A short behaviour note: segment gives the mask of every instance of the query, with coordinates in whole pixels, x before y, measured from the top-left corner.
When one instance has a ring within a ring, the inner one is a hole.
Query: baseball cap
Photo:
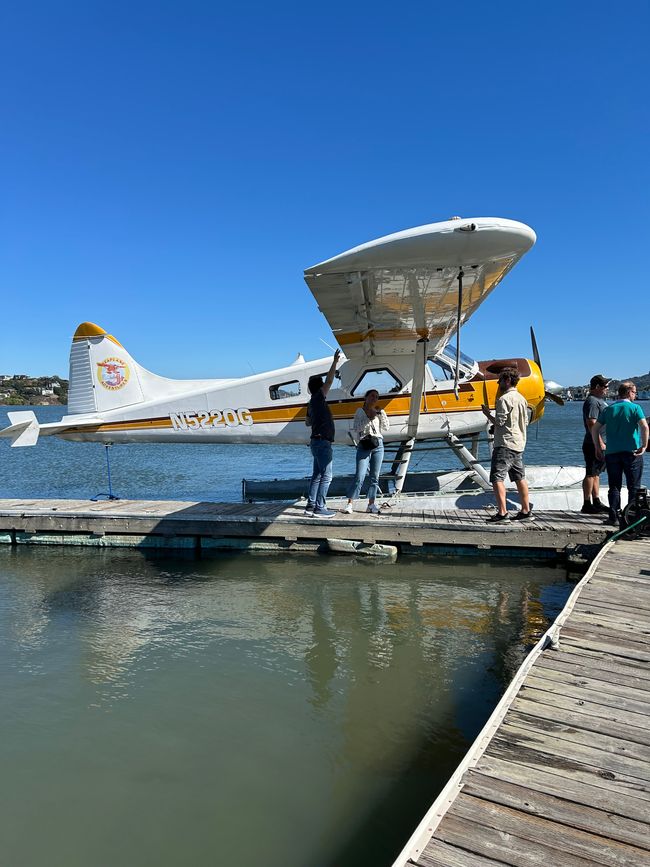
[[[590,381],[590,388],[600,387],[604,387],[608,386],[611,380],[603,375],[599,374],[592,377]]]

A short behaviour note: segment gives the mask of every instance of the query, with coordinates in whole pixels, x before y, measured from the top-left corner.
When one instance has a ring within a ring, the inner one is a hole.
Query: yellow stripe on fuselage
[[[494,407],[497,394],[498,384],[496,380],[475,380],[461,384],[457,400],[453,391],[431,391],[424,394],[419,408],[422,415],[437,414],[451,414],[471,411],[480,412],[483,404]],[[65,432],[100,432],[168,429],[173,427],[170,416],[110,422],[77,429],[73,425]],[[249,410],[254,424],[283,424],[306,419],[307,404],[260,408]],[[533,422],[543,415],[543,381],[535,365],[532,375],[521,379],[518,388],[533,410]],[[389,418],[409,416],[411,401],[410,395],[384,396],[379,402]],[[347,399],[329,402],[334,420],[342,421],[352,419],[363,403],[363,399]]]

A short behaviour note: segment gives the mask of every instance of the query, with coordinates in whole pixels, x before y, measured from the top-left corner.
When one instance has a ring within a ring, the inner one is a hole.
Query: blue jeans
[[[357,446],[356,457],[356,475],[353,489],[349,497],[350,501],[358,498],[368,470],[370,470],[370,482],[368,490],[368,500],[373,502],[376,498],[380,471],[384,453],[384,448],[383,441],[380,437],[380,444],[375,449],[367,450]]]
[[[609,487],[608,496],[610,511],[610,517],[615,518],[620,510],[621,500],[620,494],[622,485],[623,473],[625,476],[628,492],[628,502],[632,502],[640,485],[643,468],[643,459],[641,455],[635,455],[631,452],[618,452],[605,455]]]
[[[313,457],[313,468],[308,497],[308,508],[322,510],[326,509],[326,498],[332,478],[332,444],[326,439],[311,439],[310,446]]]

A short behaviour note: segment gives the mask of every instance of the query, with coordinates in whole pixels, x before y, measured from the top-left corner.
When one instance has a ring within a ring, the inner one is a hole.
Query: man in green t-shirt
[[[641,408],[636,402],[636,387],[630,380],[620,383],[618,390],[618,400],[601,411],[598,420],[591,430],[597,459],[601,460],[604,452],[607,469],[609,490],[609,515],[606,523],[617,526],[620,509],[622,480],[624,473],[628,490],[628,502],[632,502],[640,485],[643,468],[643,455],[648,445],[648,424]],[[606,446],[603,441],[601,432],[605,428]]]

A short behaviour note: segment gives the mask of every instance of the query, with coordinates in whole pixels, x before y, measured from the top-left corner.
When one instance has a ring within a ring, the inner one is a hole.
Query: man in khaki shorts
[[[488,523],[504,523],[510,520],[507,509],[505,480],[507,475],[515,483],[521,502],[521,509],[513,520],[529,520],[533,518],[523,460],[523,453],[526,445],[529,410],[527,400],[516,390],[520,378],[518,371],[512,367],[504,367],[499,377],[499,396],[496,402],[494,417],[486,405],[482,407],[483,412],[494,425],[495,433],[490,476],[496,499],[497,513],[488,519]]]

